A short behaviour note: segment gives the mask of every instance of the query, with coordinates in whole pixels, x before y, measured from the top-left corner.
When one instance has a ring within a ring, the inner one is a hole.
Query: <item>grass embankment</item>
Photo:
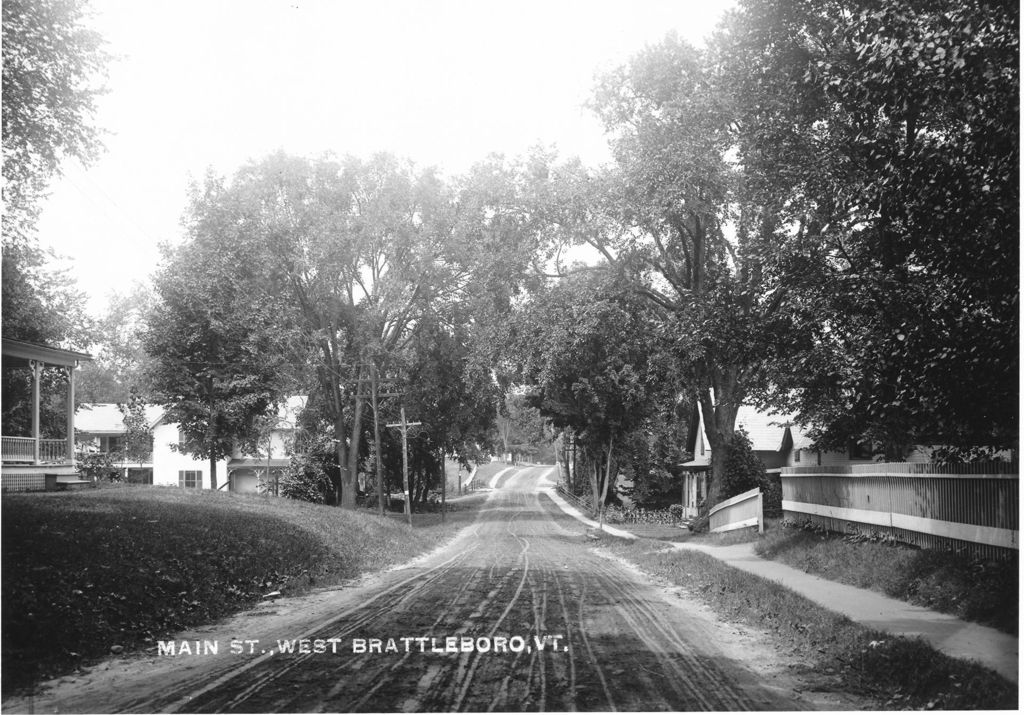
[[[1013,635],[1018,635],[1019,569],[1016,559],[1003,562],[985,561],[946,551],[917,549],[900,545],[865,541],[851,542],[841,536],[820,534],[796,528],[779,528],[767,532],[754,549],[759,555],[826,578],[854,586],[873,590],[901,600],[995,628]]]
[[[887,709],[920,708],[960,709],[1016,709],[1017,687],[987,668],[944,656],[924,642],[873,631],[829,611],[779,585],[735,569],[701,552],[682,551],[648,540],[628,541],[606,538],[601,540],[601,546],[640,566],[644,570],[683,588],[722,615],[767,631],[780,647],[791,649],[807,666],[808,673],[820,674],[833,682],[826,687],[837,687],[876,699]]]
[[[468,510],[451,515],[443,528],[429,515],[415,515],[412,529],[397,518],[384,518],[289,500],[173,488],[125,487],[69,493],[5,495],[2,501],[3,688],[6,693],[52,676],[68,672],[109,653],[144,649],[179,630],[212,621],[252,605],[274,590],[291,595],[403,562],[441,543],[470,518]]]

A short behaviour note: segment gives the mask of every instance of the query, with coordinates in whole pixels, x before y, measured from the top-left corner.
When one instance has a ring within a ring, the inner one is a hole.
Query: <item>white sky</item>
[[[108,132],[105,153],[89,170],[72,161],[64,164],[64,178],[56,180],[39,224],[39,241],[64,256],[95,313],[101,312],[112,289],[124,292],[133,281],[147,282],[158,261],[157,243],[178,240],[189,179],[202,177],[209,166],[223,175],[279,149],[310,157],[329,152],[364,156],[385,150],[455,175],[493,151],[515,157],[540,142],[596,165],[608,158],[600,124],[585,107],[597,72],[615,67],[671,30],[699,44],[734,0],[550,0],[400,1],[360,0],[93,0],[93,26],[103,34],[114,56],[95,123]]]

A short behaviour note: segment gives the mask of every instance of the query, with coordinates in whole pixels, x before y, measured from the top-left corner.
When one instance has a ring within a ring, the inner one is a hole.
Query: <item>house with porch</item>
[[[121,411],[115,403],[82,404],[78,411],[78,444],[83,451],[109,454],[115,467],[123,470],[127,481],[134,483],[202,489],[210,487],[210,461],[196,458],[179,448],[182,439],[178,425],[168,419],[164,409],[157,405],[146,405],[147,422],[152,434],[152,450],[144,460],[126,461],[123,456],[123,444],[126,431]],[[218,488],[243,493],[278,493],[280,478],[289,465],[298,416],[307,401],[304,397],[290,397],[280,408],[265,436],[260,441],[258,454],[247,454],[237,447],[231,456],[216,463]]]
[[[104,454],[110,457],[112,466],[121,472],[122,479],[133,484],[154,484],[153,456],[155,440],[151,439],[149,448],[131,459],[126,454],[126,428],[123,414],[118,403],[87,403],[79,406],[76,412],[76,448],[81,459],[90,454]],[[155,435],[158,429],[162,430],[163,409],[155,405],[148,405],[144,407],[146,427]]]
[[[5,379],[19,380],[19,373],[29,378],[31,385],[30,403],[22,407],[30,411],[27,434],[7,434],[8,426],[0,437],[2,456],[0,467],[0,486],[5,491],[40,490],[54,487],[59,482],[73,482],[78,480],[74,439],[75,429],[75,370],[81,363],[93,359],[89,354],[4,338],[2,342],[2,367]],[[44,372],[54,370],[63,371],[65,386],[65,414],[63,436],[44,437],[41,416],[42,387]]]

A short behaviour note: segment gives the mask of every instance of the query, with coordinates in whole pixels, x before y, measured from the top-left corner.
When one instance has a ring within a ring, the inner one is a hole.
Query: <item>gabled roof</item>
[[[750,439],[754,451],[778,452],[785,449],[786,429],[792,422],[791,416],[760,412],[752,406],[743,405],[739,408],[736,421],[736,429],[744,429]]]
[[[94,434],[120,434],[126,431],[122,414],[116,403],[92,403],[80,405],[75,415],[75,426],[78,431]],[[163,407],[156,405],[145,405],[146,424],[152,429],[162,417],[164,412]]]
[[[75,426],[78,431],[93,434],[120,434],[126,431],[121,412],[116,403],[86,403],[79,406],[75,418]],[[278,418],[289,423],[294,428],[299,414],[306,406],[307,396],[293,396],[287,398],[278,411]],[[145,412],[148,426],[152,429],[163,419],[165,410],[161,405],[145,405]]]
[[[782,452],[790,447],[788,443],[791,439],[793,448],[806,449],[810,447],[812,442],[801,428],[793,422],[792,415],[762,412],[750,405],[742,405],[737,412],[736,428],[744,430],[750,439],[753,450],[763,452]],[[696,403],[696,419],[692,420],[687,441],[687,450],[694,451],[696,445],[697,431],[704,428],[703,417],[699,403]]]
[[[791,424],[790,431],[792,436],[794,449],[812,449],[814,446],[814,442],[808,435],[804,428],[796,424]]]

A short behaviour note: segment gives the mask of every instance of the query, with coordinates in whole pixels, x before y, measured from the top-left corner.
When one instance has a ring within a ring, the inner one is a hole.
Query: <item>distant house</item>
[[[85,353],[61,349],[4,338],[2,342],[2,371],[26,371],[30,373],[32,386],[28,434],[2,434],[2,466],[0,470],[0,484],[3,490],[40,490],[48,486],[48,481],[75,479],[77,475],[73,435],[75,431],[74,393],[75,387],[75,369],[81,362],[92,360],[91,356]],[[61,369],[67,377],[66,388],[66,424],[63,438],[43,438],[40,420],[41,378],[44,370]]]
[[[115,466],[124,470],[128,482],[188,488],[210,488],[209,460],[199,459],[176,448],[182,441],[178,425],[167,420],[164,409],[156,405],[146,405],[147,421],[153,433],[152,453],[142,463],[125,461],[121,454],[126,430],[121,413],[116,404],[101,403],[79,406],[77,421],[78,429],[77,440],[81,450],[112,454]],[[217,462],[219,488],[244,493],[276,493],[280,475],[289,465],[297,418],[306,403],[305,397],[291,397],[280,409],[258,454],[246,454],[237,448],[229,458]]]
[[[148,453],[135,460],[128,460],[124,455],[126,430],[123,419],[123,415],[117,404],[108,403],[81,404],[76,413],[76,447],[79,454],[83,456],[90,454],[106,454],[111,457],[113,466],[122,471],[122,477],[131,483],[144,484],[154,484],[153,458],[155,438],[158,432],[164,432],[161,422],[163,410],[160,406],[146,405],[145,412],[147,426],[154,432],[154,439],[149,448]]]

